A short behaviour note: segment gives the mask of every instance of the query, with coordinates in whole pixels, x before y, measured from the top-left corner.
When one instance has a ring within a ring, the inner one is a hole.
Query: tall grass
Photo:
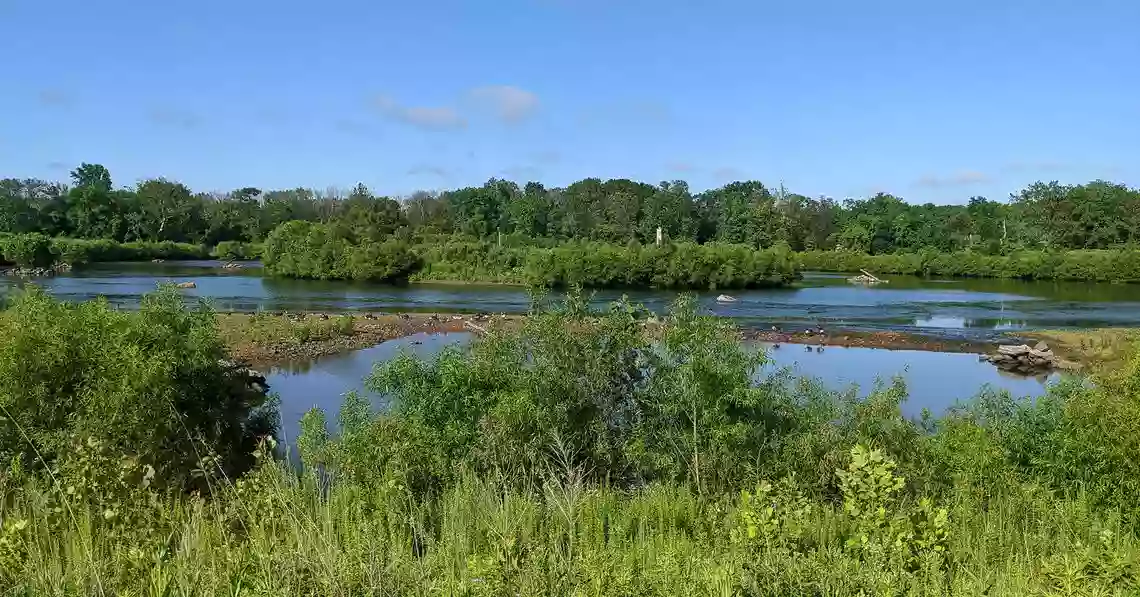
[[[209,499],[172,494],[140,507],[132,521],[106,520],[99,511],[77,504],[74,519],[55,514],[60,494],[42,483],[7,489],[17,494],[4,509],[5,529],[0,544],[0,583],[10,594],[271,595],[1090,595],[1130,594],[1136,587],[1136,536],[1115,517],[1095,512],[1080,498],[1063,498],[1030,484],[981,503],[964,498],[947,502],[943,525],[913,502],[895,505],[887,514],[912,523],[907,527],[870,524],[836,503],[763,485],[710,501],[686,487],[665,484],[627,491],[584,484],[572,472],[553,471],[541,486],[505,489],[498,479],[465,475],[434,499],[412,499],[401,486],[371,487],[337,481],[327,486],[271,461],[253,474],[225,487]]]

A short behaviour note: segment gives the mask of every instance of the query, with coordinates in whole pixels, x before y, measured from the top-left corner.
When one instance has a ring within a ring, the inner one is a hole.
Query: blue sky
[[[999,199],[1034,179],[1082,182],[1099,177],[1140,185],[1140,2],[1130,0],[799,1],[568,0],[394,1],[197,0],[193,2],[9,0],[0,3],[0,49],[7,83],[0,99],[0,176],[62,178],[81,160],[105,164],[119,185],[156,175],[177,179],[197,190],[366,184],[383,194],[481,183],[492,176],[562,185],[587,176],[688,180],[697,191],[737,179],[757,179],[810,195],[864,196],[883,189],[915,202],[962,202],[975,193]]]

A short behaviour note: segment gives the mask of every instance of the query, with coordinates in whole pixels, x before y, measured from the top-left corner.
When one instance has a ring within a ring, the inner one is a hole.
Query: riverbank
[[[389,341],[414,335],[459,332],[483,332],[504,327],[515,328],[525,321],[525,315],[452,313],[357,313],[353,314],[303,313],[246,314],[227,313],[218,315],[219,332],[233,358],[260,369],[305,361],[367,348]],[[926,335],[891,331],[826,330],[821,334],[816,330],[782,331],[744,327],[740,332],[740,340],[766,343],[778,346],[788,344],[815,347],[843,347],[984,355],[993,353],[1000,343],[941,338]],[[1094,370],[1102,368],[1119,368],[1128,359],[1140,337],[1140,330],[1132,327],[1083,330],[1046,330],[1008,334],[1009,341],[1016,343],[1046,342],[1069,370]]]
[[[300,313],[255,314],[228,313],[218,315],[219,333],[233,358],[258,368],[308,360],[374,346],[383,342],[422,333],[439,333],[486,330],[505,325],[514,325],[522,321],[522,316],[510,315],[419,313],[379,314],[370,313],[352,314]]]
[[[1140,328],[1099,328],[1098,329],[1046,330],[1019,333],[1018,336],[1029,340],[1046,342],[1059,357],[1079,364],[1087,368],[1096,369],[1100,368],[1115,369],[1122,368],[1134,353],[1140,338]]]
[[[842,250],[801,252],[795,254],[796,267],[802,271],[858,273],[864,269],[875,274],[896,274],[958,278],[981,278],[1086,281],[1125,283],[1140,282],[1140,252],[1132,250],[1084,249],[1059,251],[1023,250],[1001,255],[990,255],[973,251],[962,251],[951,253],[925,252],[912,253],[870,254]]]
[[[234,358],[256,367],[267,367],[317,358],[370,347],[387,341],[422,333],[479,332],[520,325],[525,319],[525,315],[436,313],[358,313],[352,314],[304,313],[247,314],[227,313],[218,316],[220,334]],[[838,330],[822,333],[802,331],[789,332],[744,328],[740,332],[740,340],[779,344],[874,348],[895,350],[983,354],[994,349],[993,343],[945,339],[899,332]]]

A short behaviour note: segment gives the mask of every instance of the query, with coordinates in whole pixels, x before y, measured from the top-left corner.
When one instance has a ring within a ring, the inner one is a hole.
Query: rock
[[[151,260],[152,263],[162,263],[166,260],[158,258],[157,258]]]
[[[1030,358],[1046,360],[1050,361],[1054,359],[1054,354],[1050,351],[1046,350],[1044,351],[1033,349],[1027,354]]]
[[[716,302],[737,302],[738,299],[729,295],[722,294],[716,297]]]
[[[1045,352],[1049,351],[1049,347],[1044,341],[1040,341],[1034,346],[1034,350],[1041,352]]]
[[[1028,345],[1000,345],[998,348],[998,353],[1009,356],[1018,357],[1029,353],[1031,349]]]
[[[187,289],[191,289],[196,288],[196,283],[191,281],[192,282],[184,282],[176,284],[176,288]]]

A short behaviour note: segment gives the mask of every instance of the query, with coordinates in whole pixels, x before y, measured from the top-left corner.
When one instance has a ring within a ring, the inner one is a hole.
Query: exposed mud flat
[[[896,350],[916,350],[938,352],[983,354],[992,349],[993,344],[960,340],[953,340],[899,332],[885,331],[862,331],[842,330],[819,333],[818,330],[796,331],[754,330],[744,329],[741,333],[742,339],[779,344],[797,344],[830,346],[876,348]]]
[[[324,337],[305,339],[295,331],[306,325],[318,325],[322,322],[334,322],[346,314],[307,313],[303,314],[280,314],[256,316],[273,326],[271,333],[259,332],[254,326],[255,316],[244,314],[222,314],[219,319],[221,329],[232,358],[258,368],[263,368],[285,363],[311,360],[321,357],[366,348],[391,340],[423,333],[465,332],[486,330],[506,325],[513,325],[522,320],[521,316],[424,313],[385,314],[352,313],[351,329],[330,326]]]

